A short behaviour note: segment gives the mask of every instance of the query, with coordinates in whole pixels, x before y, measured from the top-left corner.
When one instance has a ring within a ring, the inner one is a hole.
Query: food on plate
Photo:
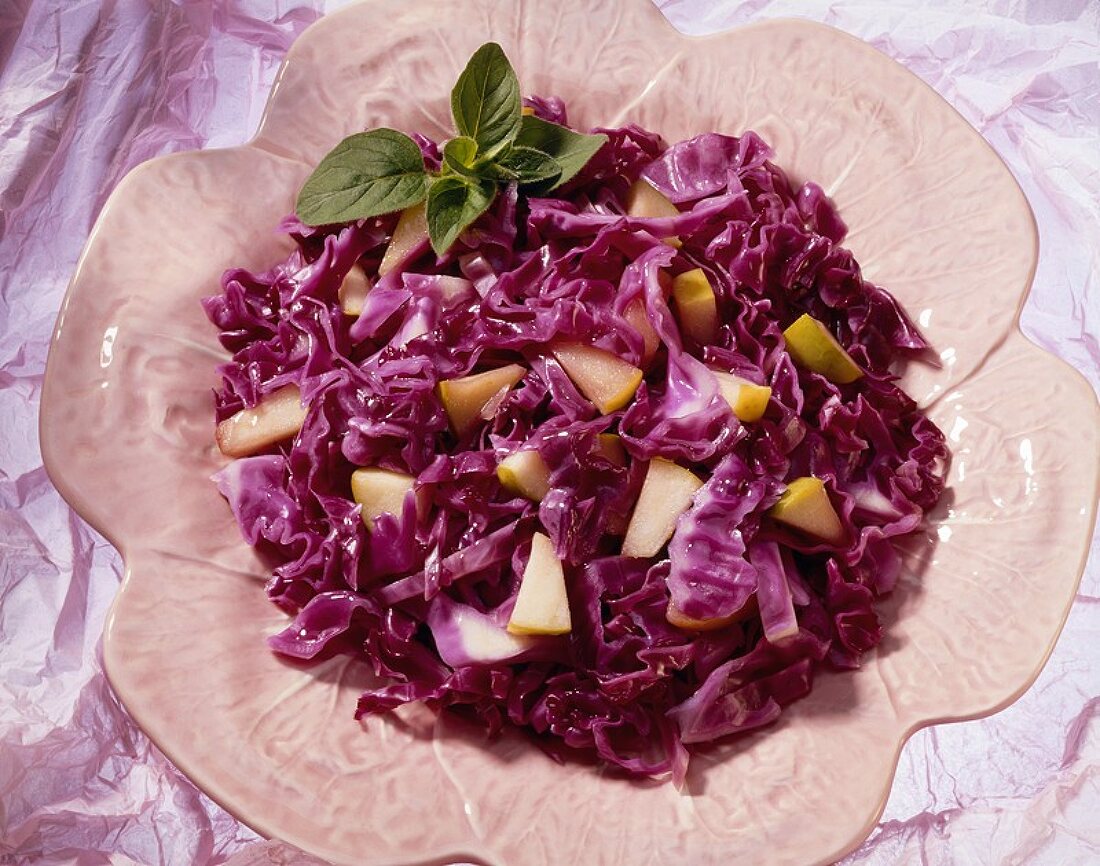
[[[718,383],[719,392],[728,403],[736,417],[742,422],[751,422],[760,420],[764,414],[771,396],[770,386],[759,385],[734,374],[718,370],[711,371]]]
[[[689,470],[663,458],[656,457],[647,464],[644,479],[623,540],[621,552],[623,556],[648,558],[656,556],[672,536],[680,516],[690,508],[694,494],[705,483]]]
[[[582,394],[594,403],[601,413],[607,414],[622,408],[631,401],[643,376],[641,370],[611,352],[576,342],[558,342],[550,346],[550,352]]]
[[[864,375],[860,368],[822,322],[805,312],[783,332],[788,352],[795,363],[804,368],[820,374],[836,384],[849,384]]]
[[[438,386],[439,398],[450,420],[455,433],[461,436],[470,431],[478,422],[491,404],[503,398],[505,394],[525,376],[527,369],[517,364],[510,364],[505,366],[453,379],[441,381]],[[488,417],[492,417],[492,411],[488,411]]]
[[[653,217],[677,217],[680,213],[679,209],[651,184],[644,180],[640,179],[633,182],[628,189],[623,201],[625,211],[629,216],[646,218]]]
[[[650,183],[645,180],[639,179],[633,183],[627,191],[623,203],[626,214],[633,217],[652,218],[669,218],[679,216],[680,212],[676,206]],[[680,241],[675,235],[663,239],[665,243],[676,248],[680,247]]]
[[[679,274],[673,279],[672,294],[675,304],[677,319],[682,335],[700,345],[709,345],[715,342],[719,326],[717,306],[717,298],[704,271],[700,267]]]
[[[514,493],[528,498],[534,501],[540,501],[549,493],[551,470],[536,448],[515,451],[503,458],[497,467],[497,476],[504,488]]]
[[[779,499],[772,507],[769,513],[773,519],[804,532],[818,539],[835,544],[841,544],[845,535],[844,527],[831,502],[823,481],[818,478],[807,476],[791,480]]]
[[[303,661],[347,652],[369,664],[378,680],[359,700],[359,716],[374,716],[414,701],[476,720],[491,732],[515,725],[558,759],[582,751],[629,775],[682,779],[696,745],[759,728],[810,691],[817,670],[855,668],[883,636],[875,600],[893,590],[904,568],[893,540],[916,531],[943,491],[947,454],[943,435],[901,389],[894,370],[928,346],[894,298],[866,280],[844,243],[845,225],[818,185],[791,183],[758,135],[708,132],[671,144],[637,124],[583,131],[570,127],[560,99],[521,96],[517,77],[498,45],[476,51],[451,94],[456,135],[444,143],[386,128],[357,133],[339,143],[302,186],[294,213],[282,223],[297,249],[264,273],[230,269],[204,307],[230,353],[215,400],[217,443],[229,460],[216,479],[246,539],[275,564],[266,594],[293,619],[269,644],[278,653]]]
[[[406,262],[411,256],[425,248],[429,241],[425,204],[421,203],[402,210],[377,271],[379,277],[384,276]]]
[[[267,394],[253,406],[242,408],[231,416],[222,419],[217,426],[215,436],[220,451],[227,457],[241,457],[256,453],[274,444],[291,438],[300,430],[307,413],[302,403],[298,386],[289,384]]]
[[[571,618],[567,591],[562,563],[554,553],[552,542],[544,533],[536,532],[532,537],[530,554],[524,569],[507,629],[510,633],[533,635],[560,635],[571,631]]]
[[[371,467],[355,469],[351,474],[350,485],[352,497],[360,507],[360,516],[368,529],[372,529],[377,519],[386,513],[400,519],[403,515],[405,502],[414,492],[415,478],[409,474]]]
[[[644,302],[640,297],[629,303],[623,311],[623,320],[639,334],[642,340],[641,363],[642,368],[648,368],[655,357],[660,345],[660,338],[649,319]]]
[[[615,466],[625,467],[629,459],[620,437],[613,433],[602,433],[597,436],[595,445],[596,453]]]

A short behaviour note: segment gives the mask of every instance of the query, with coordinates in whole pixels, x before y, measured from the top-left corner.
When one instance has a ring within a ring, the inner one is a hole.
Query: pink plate
[[[309,29],[290,52],[257,139],[237,149],[175,155],[143,164],[122,181],[104,208],[78,267],[58,322],[43,394],[41,432],[46,466],[66,499],[122,551],[128,571],[108,624],[103,654],[113,687],[143,729],[203,790],[253,828],[341,864],[425,864],[465,858],[491,864],[794,864],[830,862],[858,844],[878,820],[902,743],[920,725],[993,713],[1027,689],[1048,656],[1075,594],[1097,503],[1100,412],[1084,379],[1022,338],[1016,318],[1037,262],[1036,228],[1022,192],[989,145],[928,87],[876,50],[828,27],[793,21],[770,22],[701,40],[681,36],[649,2],[467,0],[460,4],[373,0],[328,17]],[[449,89],[464,61],[487,38],[502,42],[528,92],[562,96],[579,126],[638,122],[675,140],[704,131],[759,131],[796,179],[815,178],[833,196],[852,231],[848,242],[871,279],[896,293],[938,350],[942,366],[912,366],[904,382],[948,435],[954,458],[948,493],[927,534],[908,544],[908,573],[884,613],[890,626],[886,643],[859,673],[821,676],[813,693],[769,730],[710,751],[694,761],[686,790],[610,779],[580,764],[557,765],[516,737],[492,743],[422,709],[360,727],[351,715],[368,672],[344,658],[303,670],[271,656],[263,639],[286,621],[262,593],[263,567],[244,542],[209,478],[222,462],[212,443],[212,389],[223,353],[198,304],[228,266],[265,267],[287,252],[275,229],[312,164],[345,134],[381,124],[441,136],[447,123]]]

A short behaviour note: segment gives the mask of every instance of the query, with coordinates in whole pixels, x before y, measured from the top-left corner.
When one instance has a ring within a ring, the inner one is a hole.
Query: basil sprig
[[[401,210],[427,200],[426,213],[431,245],[438,256],[444,254],[464,231],[489,208],[502,184],[516,183],[530,193],[545,193],[571,180],[608,139],[603,135],[586,135],[523,112],[518,78],[500,45],[488,42],[474,53],[451,93],[452,115],[458,135],[442,145],[443,162],[439,172],[428,172],[417,143],[405,134],[384,127],[344,138],[321,162],[302,187],[295,211],[304,224],[316,226],[368,218]]]

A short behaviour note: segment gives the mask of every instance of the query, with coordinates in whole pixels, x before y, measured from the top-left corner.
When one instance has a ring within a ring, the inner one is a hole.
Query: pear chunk
[[[726,372],[711,370],[718,381],[720,393],[729,404],[735,416],[744,423],[758,421],[764,414],[771,396],[771,387],[754,384],[748,380]]]
[[[292,437],[300,430],[308,411],[302,404],[298,385],[291,384],[269,394],[255,407],[242,409],[217,425],[215,438],[219,448],[226,457],[238,458],[254,454],[276,443]]]
[[[550,470],[545,461],[535,449],[517,451],[504,458],[498,465],[496,473],[501,484],[509,491],[537,502],[542,500],[550,490]]]
[[[631,327],[638,331],[642,338],[643,344],[642,362],[643,366],[648,366],[653,359],[660,345],[660,338],[650,321],[647,314],[644,302],[641,298],[637,298],[627,305],[623,312],[623,317]]]
[[[639,179],[632,184],[627,193],[625,201],[626,215],[639,218],[666,218],[679,216],[681,212],[668,198],[645,180]],[[676,248],[682,246],[680,241],[677,237],[664,238],[665,243]]]
[[[783,332],[788,352],[797,365],[820,374],[836,384],[848,384],[860,378],[864,373],[828,330],[824,324],[807,314],[803,314]]]
[[[675,217],[680,215],[679,209],[666,196],[645,180],[639,179],[632,184],[627,193],[625,201],[626,211],[629,216],[641,218],[660,218]]]
[[[486,405],[501,392],[510,389],[523,378],[527,371],[521,365],[512,364],[499,368],[455,379],[440,381],[437,387],[438,394],[454,430],[457,435],[461,436],[468,432],[477,424]]]
[[[684,333],[700,345],[710,344],[716,340],[718,332],[718,316],[716,295],[704,271],[699,267],[676,276],[673,280],[672,292],[675,302],[680,325]]]
[[[351,268],[339,288],[338,297],[341,309],[344,314],[357,317],[362,313],[366,299],[371,287],[370,281],[362,267],[357,262]]]
[[[491,664],[510,661],[529,651],[539,643],[537,638],[510,634],[503,626],[499,625],[488,615],[466,605],[451,603],[444,614],[429,615],[429,624],[433,631],[442,660],[451,667],[460,667],[472,664]]]
[[[752,595],[738,610],[727,616],[705,619],[698,619],[684,615],[670,598],[665,617],[671,625],[687,630],[704,632],[721,629],[733,623],[745,620],[754,614],[757,610],[756,596]]]
[[[694,495],[704,482],[688,470],[662,458],[654,458],[649,464],[641,490],[627,529],[622,548],[622,555],[630,557],[654,557],[673,535],[678,517],[690,507]]]
[[[642,379],[642,371],[611,353],[594,347],[576,343],[557,343],[551,347],[551,352],[572,381],[585,397],[594,403],[602,414],[607,414],[623,407],[632,399]]]
[[[356,469],[351,475],[351,486],[353,498],[361,507],[361,516],[368,530],[372,530],[376,519],[386,512],[398,518],[402,516],[406,496],[413,488],[415,480],[413,476],[398,472],[374,467]]]
[[[602,433],[597,435],[596,451],[602,457],[614,465],[622,467],[627,465],[627,453],[618,434],[610,433]]]
[[[568,633],[571,629],[571,618],[562,564],[555,554],[549,538],[541,533],[535,533],[532,539],[531,553],[523,574],[519,591],[513,611],[507,627],[508,632],[518,635],[558,635]]]
[[[830,500],[823,481],[813,476],[804,476],[791,481],[782,496],[769,511],[773,519],[824,541],[836,544],[842,543],[845,538],[844,528]]]
[[[400,215],[393,234],[378,269],[379,276],[383,276],[393,270],[405,265],[414,251],[427,242],[429,238],[426,216],[426,205],[422,203],[403,210]]]

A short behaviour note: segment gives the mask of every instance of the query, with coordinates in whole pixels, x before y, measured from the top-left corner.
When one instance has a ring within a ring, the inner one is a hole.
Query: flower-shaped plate
[[[291,49],[257,138],[240,148],[172,155],[141,165],[119,184],[101,214],[66,297],[49,359],[41,418],[43,453],[51,477],[73,507],[122,552],[127,573],[107,626],[103,654],[112,686],[142,728],[197,785],[251,827],[340,864],[428,864],[463,860],[512,866],[623,864],[826,863],[855,847],[876,824],[905,738],[924,724],[987,714],[1009,703],[1033,681],[1058,636],[1082,569],[1096,502],[1100,422],[1093,394],[1081,377],[1022,338],[1016,319],[1038,256],[1036,230],[1022,191],[990,147],[930,87],[869,46],[822,25],[773,21],[700,40],[680,35],[649,2],[468,0],[460,4],[372,0],[320,20]],[[858,674],[820,676],[813,692],[770,729],[710,750],[694,760],[686,787],[625,781],[579,764],[557,765],[516,735],[493,742],[425,709],[362,725],[353,720],[354,700],[371,675],[358,663],[338,658],[314,668],[296,667],[271,655],[264,640],[286,620],[263,596],[264,566],[245,544],[209,477],[223,462],[212,442],[215,366],[225,356],[198,303],[228,266],[266,268],[288,252],[275,228],[313,164],[346,134],[381,125],[438,136],[447,134],[449,89],[469,54],[489,38],[500,42],[518,70],[524,92],[562,96],[580,127],[638,122],[674,141],[704,131],[759,131],[795,180],[815,179],[833,196],[851,229],[848,241],[870,280],[889,288],[918,320],[943,364],[910,366],[903,383],[947,433],[954,456],[949,492],[928,533],[908,544],[907,575],[886,608],[888,638]]]

